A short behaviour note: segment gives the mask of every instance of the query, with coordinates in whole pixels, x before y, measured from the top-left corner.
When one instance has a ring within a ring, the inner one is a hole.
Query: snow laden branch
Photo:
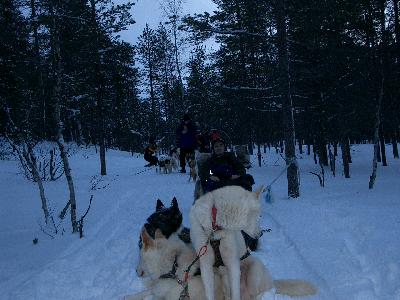
[[[241,86],[233,87],[225,86],[221,86],[221,88],[229,90],[238,91],[269,91],[275,88],[276,88],[276,86],[268,87],[253,87]]]
[[[179,30],[181,30],[192,33],[196,38],[205,40],[209,38],[214,35],[220,35],[243,36],[261,38],[274,42],[275,38],[271,36],[266,32],[252,32],[242,28],[221,28],[213,24],[218,24],[217,20],[214,19],[207,11],[202,14],[194,14],[194,16],[188,15],[182,18],[183,25],[179,26]]]

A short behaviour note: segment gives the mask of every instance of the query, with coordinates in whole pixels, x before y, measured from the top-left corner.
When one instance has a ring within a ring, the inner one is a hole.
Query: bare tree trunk
[[[97,114],[99,125],[99,129],[98,133],[99,139],[99,148],[101,171],[102,176],[107,174],[106,167],[106,158],[105,154],[106,150],[105,145],[105,135],[104,112],[105,108],[104,107],[104,74],[101,65],[102,59],[99,52],[98,27],[96,15],[96,11],[95,0],[90,0],[91,7],[91,11],[92,23],[94,30],[96,44],[92,47],[95,47],[94,55],[96,56],[96,62],[97,74],[100,78],[98,85],[97,95],[96,100]]]
[[[350,151],[348,150],[349,146],[349,142],[348,138],[343,138],[341,142],[342,156],[344,172],[345,178],[350,178],[349,157],[348,154]]]
[[[31,146],[27,145],[26,146],[27,149],[24,149],[24,155],[26,160],[30,165],[32,172],[32,173],[34,180],[38,185],[41,200],[42,208],[45,218],[45,223],[48,224],[50,216],[47,204],[47,200],[45,196],[44,188],[43,183],[38,171],[37,166],[37,162],[35,154]]]
[[[338,143],[336,140],[333,145],[334,149],[334,155],[335,157],[338,156]]]
[[[317,149],[316,144],[314,139],[313,148],[313,155],[314,163],[317,164],[318,164],[317,157]]]
[[[79,117],[80,116],[76,117],[77,134],[77,141],[78,145],[81,145],[83,143],[83,139],[82,128],[81,122],[79,118]]]
[[[335,177],[336,173],[336,161],[335,156],[332,152],[331,149],[330,144],[328,144],[329,160],[331,170],[334,177]]]
[[[378,147],[377,158],[377,162],[381,163],[382,161],[381,153],[381,149],[382,148]],[[378,142],[379,144],[379,141]]]
[[[394,158],[398,158],[397,159],[399,158],[399,153],[398,149],[396,136],[393,136],[392,139],[392,146],[393,154]]]
[[[386,153],[385,145],[385,141],[383,133],[382,125],[381,123],[379,136],[380,140],[380,150],[382,157],[382,164],[383,166],[387,166]]]
[[[47,131],[46,133],[47,128],[46,101],[43,80],[43,71],[41,66],[40,57],[41,59],[39,47],[38,27],[38,23],[36,11],[36,7],[35,0],[31,0],[30,3],[31,11],[31,15],[32,21],[31,21],[33,33],[34,47],[34,58],[33,60],[35,68],[35,75],[38,81],[38,85],[36,89],[36,93],[38,98],[38,102],[39,102],[38,106],[41,105],[42,107],[42,133],[45,138],[47,135]]]
[[[76,215],[76,203],[74,185],[68,158],[64,145],[63,134],[62,135],[63,125],[61,118],[60,92],[61,88],[61,60],[60,47],[59,32],[56,23],[54,13],[53,3],[52,0],[50,2],[50,11],[52,19],[52,24],[51,41],[53,50],[54,60],[53,58],[54,64],[53,68],[54,73],[55,81],[53,89],[54,113],[57,129],[57,139],[56,141],[60,151],[61,158],[63,162],[65,175],[68,185],[70,195],[71,215],[72,233],[78,232],[77,220]]]
[[[380,112],[380,104],[378,99],[378,105],[377,105],[375,118],[376,118],[375,122],[374,141],[374,151],[372,167],[372,174],[370,177],[369,185],[369,189],[372,189],[374,185],[376,178],[378,157],[379,147],[379,128],[380,116],[379,118]],[[383,94],[381,91],[379,98],[381,98],[381,94]]]
[[[298,139],[298,146],[300,154],[303,154],[303,140],[302,139]]]
[[[348,158],[348,162],[351,163],[352,163],[351,149],[350,140],[351,139],[347,138],[347,146],[346,148],[347,154],[346,154]]]
[[[150,129],[152,137],[155,137],[156,129],[155,130],[156,122],[156,102],[154,88],[154,83],[153,70],[151,62],[150,61],[149,76],[150,91],[151,105],[151,124]]]
[[[292,198],[296,198],[300,196],[299,186],[298,169],[295,153],[295,137],[294,122],[292,101],[290,87],[289,58],[287,46],[287,26],[286,21],[285,0],[276,0],[277,39],[278,55],[280,76],[279,81],[281,96],[283,107],[284,134],[285,140],[285,152],[287,168],[288,192],[288,196]]]
[[[379,69],[379,73],[381,81],[380,82],[380,87],[377,102],[375,116],[374,144],[374,153],[372,167],[372,173],[370,177],[369,185],[369,189],[373,188],[376,179],[377,169],[377,164],[378,152],[380,151],[379,146],[379,131],[381,124],[381,118],[380,114],[384,95],[384,86],[385,82],[384,69],[384,54],[386,42],[385,14],[385,6],[386,0],[381,0],[380,5],[381,5],[380,10],[381,8],[380,15],[380,21],[382,41],[380,48]]]

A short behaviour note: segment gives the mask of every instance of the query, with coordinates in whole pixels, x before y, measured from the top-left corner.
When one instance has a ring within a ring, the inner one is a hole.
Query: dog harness
[[[216,223],[217,209],[214,204],[212,207],[212,212],[211,210],[212,216],[212,227],[213,231],[217,231],[223,229],[218,225]]]
[[[182,280],[177,277],[176,272],[178,267],[177,260],[178,256],[175,256],[174,262],[172,268],[168,273],[164,274],[159,277],[161,279],[175,279],[183,288],[181,292],[178,300],[189,300],[190,298],[189,292],[188,289],[188,285],[189,273],[190,269],[194,264],[205,252],[202,254],[197,255],[196,259],[191,263],[185,271],[184,274],[184,279]],[[194,274],[192,275],[196,276],[200,275],[200,269],[198,268]]]
[[[223,262],[219,247],[220,245],[220,240],[211,240],[210,238],[210,244],[214,251],[215,257],[214,267],[217,267],[224,266],[224,262]],[[212,218],[212,226],[213,232],[220,230],[222,230],[222,227],[217,224],[216,221],[217,212],[217,208],[213,205],[211,210]],[[240,257],[240,261],[245,259],[252,254],[249,248],[248,241],[244,235],[243,237],[245,240],[246,247],[247,249],[244,255]],[[246,233],[246,236],[251,237],[247,235]],[[244,233],[242,230],[242,234]]]

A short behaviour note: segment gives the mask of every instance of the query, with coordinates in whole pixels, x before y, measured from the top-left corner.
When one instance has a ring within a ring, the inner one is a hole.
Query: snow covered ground
[[[123,295],[142,290],[143,286],[134,269],[138,256],[137,245],[139,230],[148,215],[153,212],[157,197],[168,203],[176,196],[184,216],[184,224],[188,226],[188,214],[192,201],[194,183],[188,183],[188,175],[176,173],[167,175],[156,174],[154,169],[140,174],[145,163],[140,155],[132,157],[129,153],[111,150],[107,152],[108,175],[101,178],[94,191],[90,189],[94,181],[99,180],[99,158],[93,149],[76,148],[70,158],[77,194],[78,216],[86,211],[91,193],[94,197],[91,210],[85,220],[83,240],[72,234],[68,218],[61,225],[66,231],[52,239],[41,231],[39,224],[43,223],[38,190],[35,184],[26,180],[14,159],[0,161],[0,299],[59,299],[120,299]],[[302,278],[313,282],[319,289],[319,295],[306,299],[387,300],[400,299],[400,162],[392,158],[391,147],[387,148],[389,167],[379,166],[376,185],[372,191],[367,188],[371,169],[372,145],[354,145],[352,149],[351,179],[344,179],[340,160],[337,165],[337,176],[333,177],[326,169],[326,187],[321,188],[316,177],[310,171],[318,172],[319,168],[310,157],[304,154],[298,159],[301,176],[301,198],[289,201],[286,196],[286,179],[284,175],[272,186],[275,202],[263,206],[263,227],[273,229],[262,237],[260,250],[256,253],[269,268],[274,278]],[[256,185],[269,184],[282,170],[285,162],[272,150],[264,155],[264,163],[261,168],[257,166],[255,156],[250,171],[256,181]],[[68,200],[68,190],[64,178],[59,181],[45,184],[46,194],[56,217]],[[35,238],[39,238],[36,245],[31,241]],[[290,299],[278,295],[276,299]]]

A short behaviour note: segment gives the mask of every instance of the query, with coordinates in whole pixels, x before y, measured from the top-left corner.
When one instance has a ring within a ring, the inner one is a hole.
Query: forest
[[[284,147],[289,161],[294,154],[294,147],[313,149],[323,165],[328,165],[330,150],[337,154],[337,147],[342,147],[344,167],[351,163],[350,144],[369,143],[375,145],[374,160],[385,162],[384,143],[391,143],[394,157],[398,158],[399,119],[400,107],[399,95],[400,51],[399,1],[395,0],[258,1],[254,0],[213,0],[218,8],[214,13],[182,15],[182,0],[166,0],[161,2],[167,19],[156,28],[145,27],[136,44],[125,43],[117,34],[135,24],[135,2],[116,4],[109,0],[2,0],[0,6],[0,132],[15,146],[25,143],[31,148],[39,141],[58,141],[59,147],[65,142],[99,146],[102,163],[101,173],[106,174],[105,153],[110,148],[140,152],[150,137],[155,137],[165,149],[174,144],[175,130],[183,114],[189,113],[202,132],[212,129],[224,130],[233,144],[248,144],[250,150],[267,146]],[[211,38],[218,46],[212,52],[203,43]]]

